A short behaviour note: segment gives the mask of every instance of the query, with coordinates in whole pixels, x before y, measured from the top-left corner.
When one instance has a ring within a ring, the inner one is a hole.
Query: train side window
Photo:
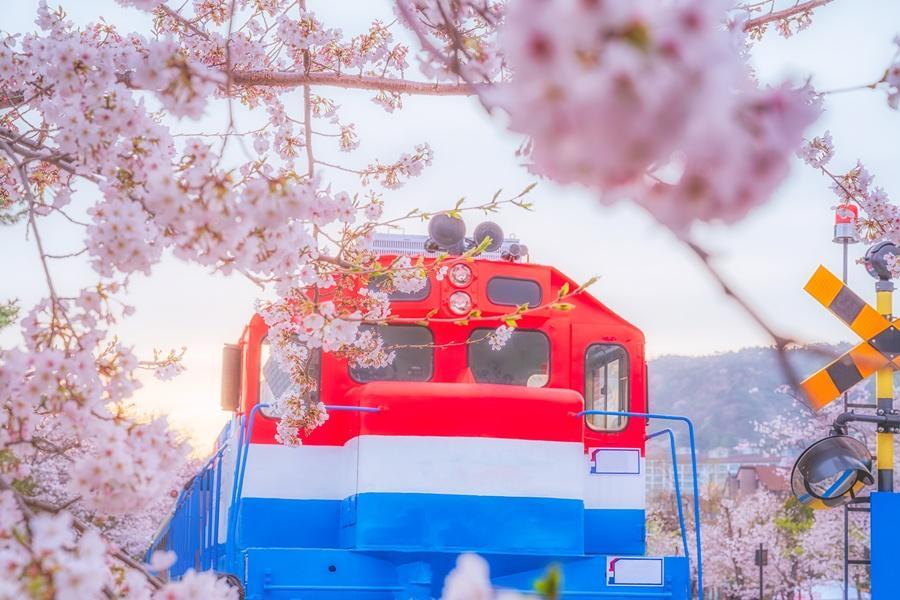
[[[534,330],[514,330],[509,338],[501,348],[494,350],[484,337],[489,336],[494,329],[480,328],[473,330],[468,339],[468,366],[476,382],[524,386],[529,387],[544,387],[549,379],[550,345],[549,340],[544,333]]]
[[[595,410],[625,412],[629,411],[629,367],[628,354],[622,346],[610,344],[595,344],[588,347],[585,357],[585,410]],[[588,415],[587,424],[592,429],[602,431],[620,431],[626,427],[627,417],[611,415]]]
[[[541,286],[537,281],[507,277],[494,277],[487,283],[487,291],[488,299],[493,303],[499,305],[517,306],[526,304],[530,307],[535,307],[541,305],[542,295]]]
[[[362,331],[371,331],[380,336],[386,353],[394,353],[394,357],[389,365],[381,367],[350,365],[350,375],[356,381],[362,383],[377,381],[427,381],[432,378],[434,363],[434,341],[432,332],[427,327],[415,325],[398,325],[380,326],[364,324],[360,326]]]
[[[261,343],[260,356],[259,391],[259,403],[271,404],[289,393],[296,393],[299,389],[290,372],[277,359],[272,351],[268,338],[264,338]],[[304,365],[304,372],[309,379],[315,390],[317,390],[320,377],[321,361],[321,351],[317,349],[307,349],[307,359]],[[264,408],[263,413],[270,416]]]

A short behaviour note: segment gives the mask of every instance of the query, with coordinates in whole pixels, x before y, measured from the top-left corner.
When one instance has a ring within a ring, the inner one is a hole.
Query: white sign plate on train
[[[654,557],[624,557],[608,556],[606,564],[606,582],[608,586],[663,586],[663,559]]]

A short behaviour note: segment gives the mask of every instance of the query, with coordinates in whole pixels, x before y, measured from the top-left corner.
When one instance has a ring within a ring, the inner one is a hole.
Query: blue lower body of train
[[[212,570],[230,578],[248,600],[387,599],[428,599],[441,597],[445,580],[461,553],[477,553],[489,563],[491,581],[496,588],[534,594],[534,585],[554,563],[562,571],[562,599],[615,599],[662,598],[681,600],[692,598],[691,565],[687,557],[645,557],[645,524],[642,467],[633,473],[591,474],[580,444],[562,447],[572,460],[553,463],[553,445],[540,446],[534,455],[521,454],[520,478],[545,483],[546,496],[373,491],[363,491],[359,482],[367,476],[371,487],[373,464],[395,465],[398,460],[367,462],[362,458],[373,449],[367,446],[353,455],[355,468],[330,471],[336,485],[344,474],[352,479],[349,487],[331,491],[332,499],[315,498],[304,492],[312,484],[301,468],[304,460],[320,469],[322,464],[297,453],[324,452],[322,448],[291,449],[253,445],[239,435],[235,444],[222,443],[220,449],[180,493],[174,511],[148,551],[174,550],[178,561],[161,577],[177,579],[189,570]],[[463,470],[450,477],[447,468],[424,474],[451,490],[451,480],[466,475]],[[568,478],[573,482],[568,493],[552,495],[553,483]],[[578,498],[584,478],[584,486],[603,484],[605,491]],[[500,480],[500,490],[526,489]],[[485,455],[479,467],[497,462]],[[227,427],[222,441],[236,433]],[[379,475],[396,476],[390,468]],[[326,496],[328,486],[317,487]]]
[[[563,598],[607,599],[663,598],[685,600],[691,597],[691,569],[687,557],[644,557],[645,514],[643,510],[585,510],[581,501],[519,498],[457,497],[426,494],[360,494],[344,501],[311,501],[241,498],[223,512],[217,499],[221,484],[214,469],[201,472],[182,492],[176,509],[149,552],[158,549],[174,550],[179,558],[163,577],[177,579],[190,569],[214,571],[232,576],[247,600],[386,599],[428,599],[441,597],[444,581],[461,552],[476,552],[488,562],[494,587],[529,593],[551,564],[557,564],[563,575]]]

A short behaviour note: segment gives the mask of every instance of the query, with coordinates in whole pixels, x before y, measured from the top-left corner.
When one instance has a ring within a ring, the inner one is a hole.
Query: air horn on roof
[[[489,221],[482,222],[476,227],[472,238],[466,238],[466,226],[462,219],[446,213],[441,213],[433,216],[430,220],[428,226],[429,238],[425,245],[425,249],[429,252],[436,252],[443,251],[453,255],[461,255],[466,251],[479,246],[489,238],[490,240],[484,248],[483,252],[495,252],[501,249],[504,239],[504,233],[501,227],[496,223]],[[525,247],[520,244],[513,244],[521,248]],[[514,259],[525,252],[519,252]]]

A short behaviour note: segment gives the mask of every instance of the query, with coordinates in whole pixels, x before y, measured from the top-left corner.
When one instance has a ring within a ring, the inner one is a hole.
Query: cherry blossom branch
[[[179,22],[197,35],[206,39],[209,39],[209,35],[204,31],[200,29],[192,22],[184,17],[179,13],[168,7],[164,4],[161,4],[158,8],[159,11]]]
[[[795,370],[787,358],[787,350],[790,345],[795,345],[796,341],[778,334],[774,329],[724,278],[712,263],[711,256],[708,252],[693,241],[685,240],[685,244],[698,258],[708,273],[721,288],[723,294],[733,300],[765,333],[773,341],[779,365],[790,387],[798,393],[803,394],[800,384],[800,380]],[[800,400],[805,400],[801,395]]]
[[[861,84],[847,87],[821,91],[820,94],[827,95],[845,93],[867,89],[873,90],[877,88],[877,86],[884,82],[886,78],[882,77],[881,79],[867,84]]]
[[[763,16],[746,20],[744,26],[744,30],[746,31],[763,26],[769,23],[778,21],[809,11],[827,4],[834,0],[808,0],[799,3],[791,7],[778,11],[773,11]]]
[[[466,325],[470,322],[493,322],[502,323],[514,328],[516,322],[523,316],[531,315],[545,310],[560,311],[568,311],[576,308],[571,303],[565,302],[583,293],[597,281],[597,277],[593,277],[569,292],[566,287],[554,300],[535,306],[523,305],[513,311],[499,315],[483,316],[479,310],[472,311],[468,314],[461,317],[427,317],[422,318],[408,317],[389,317],[384,321],[371,321],[360,318],[361,322],[371,324],[390,323],[397,324],[448,323],[460,325]]]
[[[239,70],[231,72],[232,82],[236,85],[251,86],[296,87],[302,85],[314,85],[336,87],[347,89],[355,89],[392,92],[431,96],[463,96],[476,95],[475,87],[466,83],[456,84],[432,83],[393,78],[361,75],[355,76],[326,73],[309,73],[266,70]]]
[[[315,173],[315,160],[313,152],[312,139],[312,111],[311,88],[309,83],[303,83],[303,94],[304,126],[307,161],[308,177],[313,180]],[[310,52],[306,48],[303,52],[303,66],[305,75],[310,73]],[[299,6],[303,14],[306,10],[306,0],[299,0]]]
[[[314,85],[339,88],[402,93],[424,96],[466,96],[477,95],[478,85],[465,83],[454,84],[425,82],[403,79],[362,75],[343,75],[331,73],[307,73],[292,71],[258,70],[234,70],[229,73],[231,84],[239,86],[296,87],[303,85]],[[0,93],[0,109],[17,105],[16,99],[23,97],[19,91],[2,89]],[[123,76],[123,82],[131,87],[128,76]]]
[[[44,249],[42,239],[35,220],[35,207],[39,204],[34,196],[28,181],[27,171],[22,163],[16,155],[12,147],[0,138],[0,146],[7,154],[14,163],[19,173],[22,187],[25,193],[28,204],[28,224],[33,234],[43,272],[51,299],[51,310],[54,321],[59,312],[69,326],[70,330],[74,331],[67,312],[62,304],[56,291],[47,260],[47,254]],[[75,339],[79,347],[81,347],[81,339],[75,334]]]
[[[35,509],[43,512],[58,513],[66,509],[71,503],[62,506],[58,506],[41,500],[25,497],[9,484],[4,477],[0,475],[0,491],[9,491],[16,500],[25,518],[30,522],[36,515]],[[112,556],[129,567],[141,573],[155,589],[163,588],[163,582],[157,577],[148,571],[145,566],[111,543],[107,541]],[[83,533],[89,529],[88,525],[72,514],[73,526],[79,533]],[[110,597],[115,597],[114,595],[106,594]]]
[[[17,136],[14,131],[0,127],[0,141],[8,144],[15,153],[31,161],[36,160],[52,164],[72,174],[97,184],[99,180],[95,175],[78,170],[66,156],[56,153],[42,145],[27,139],[23,136]]]

